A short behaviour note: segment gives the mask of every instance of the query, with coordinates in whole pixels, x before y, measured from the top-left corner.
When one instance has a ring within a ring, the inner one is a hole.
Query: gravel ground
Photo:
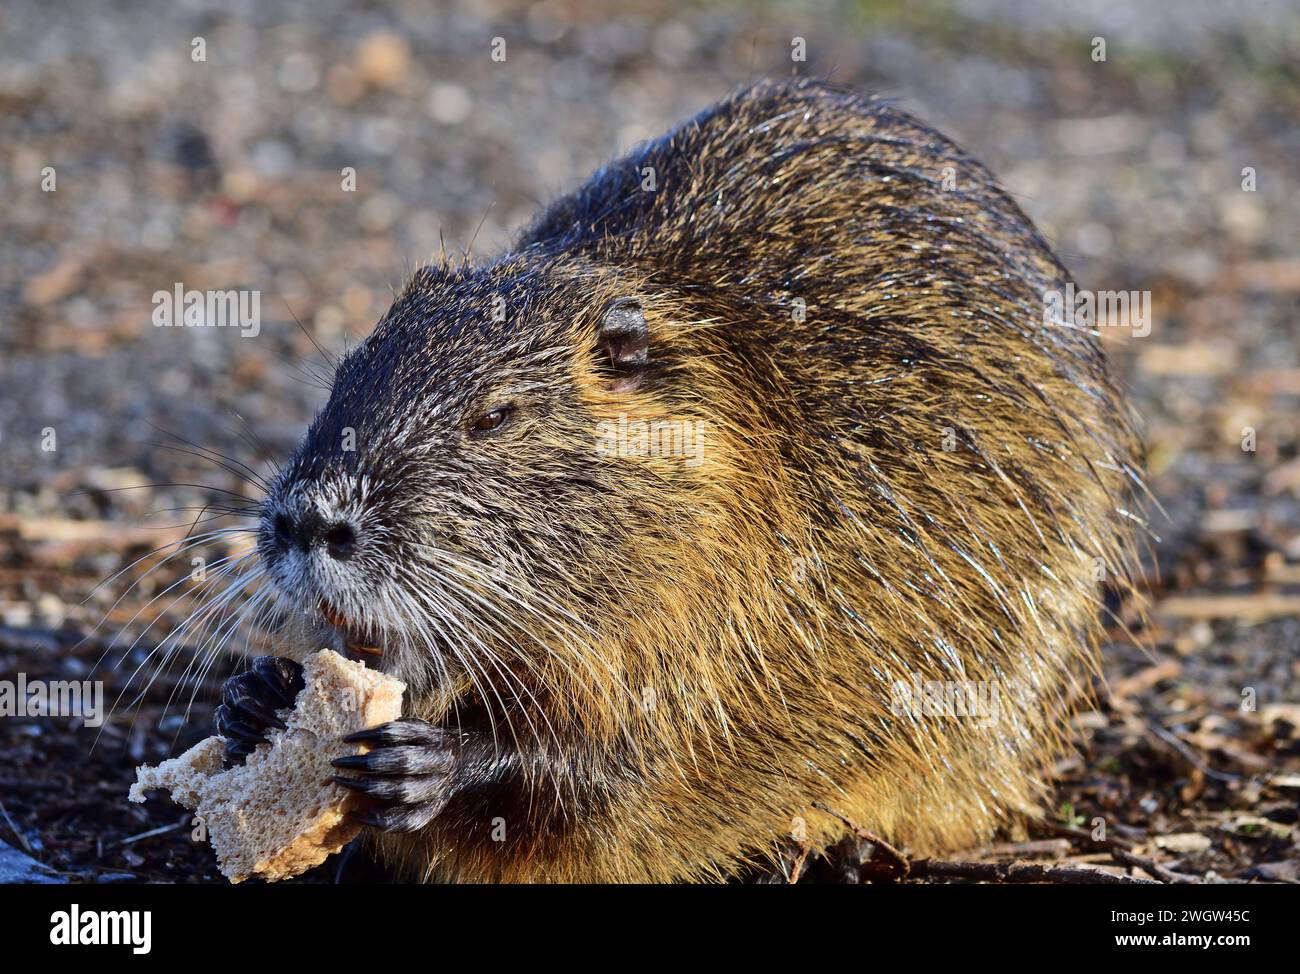
[[[811,73],[889,96],[949,134],[998,172],[1085,288],[1150,290],[1155,323],[1145,339],[1108,339],[1147,434],[1154,497],[1146,652],[1117,641],[1106,658],[1110,692],[1080,723],[1081,758],[1062,765],[1055,828],[1109,818],[1132,845],[1195,877],[1295,881],[1300,851],[1295,809],[1300,768],[1300,257],[1295,246],[1300,219],[1300,16],[1293,4],[1265,2],[1042,5],[1022,0],[863,4],[467,3],[293,3],[7,2],[0,10],[0,650],[0,673],[102,675],[122,701],[99,733],[72,721],[6,719],[0,725],[0,838],[75,879],[215,880],[207,848],[185,841],[173,807],[118,808],[132,764],[161,757],[207,732],[216,688],[232,663],[223,658],[195,685],[176,668],[137,703],[132,671],[186,609],[158,597],[188,564],[94,588],[124,565],[183,533],[202,506],[258,495],[240,467],[200,455],[209,449],[263,473],[292,447],[323,396],[316,343],[336,351],[368,331],[408,272],[440,249],[497,252],[536,208],[604,161],[755,77]],[[254,288],[262,293],[262,331],[154,328],[151,295],[180,281],[193,288]],[[1065,841],[1073,858],[1095,855],[1058,831],[1006,836],[1009,843]],[[135,650],[104,653],[108,635],[141,637]],[[807,875],[843,878],[843,861],[830,861]],[[793,37],[806,39],[807,62],[791,63]],[[239,551],[234,543],[204,548],[208,561]],[[343,168],[356,169],[356,192],[342,191]],[[1106,61],[1091,59],[1095,37],[1106,39]],[[506,61],[490,58],[495,37],[506,41]],[[204,40],[206,61],[192,60],[194,38]]]

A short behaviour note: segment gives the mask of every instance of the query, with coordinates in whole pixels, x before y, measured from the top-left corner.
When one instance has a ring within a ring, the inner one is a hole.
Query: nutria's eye
[[[494,432],[503,426],[513,412],[513,406],[508,405],[499,407],[478,417],[471,425],[471,432],[477,435]]]

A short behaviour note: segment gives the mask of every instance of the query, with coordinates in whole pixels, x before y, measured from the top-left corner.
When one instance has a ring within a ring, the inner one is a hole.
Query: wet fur
[[[412,685],[408,714],[479,728],[481,771],[420,834],[382,837],[383,854],[412,878],[517,881],[717,879],[775,856],[795,832],[820,849],[845,831],[815,801],[920,854],[973,844],[1014,815],[1033,814],[1096,656],[1101,614],[1095,559],[1121,585],[1128,565],[1127,498],[1138,447],[1094,335],[1042,324],[1043,291],[1062,286],[1066,275],[1039,235],[987,172],[947,140],[892,107],[820,84],[790,81],[746,89],[604,169],[542,214],[510,254],[479,267],[436,265],[419,271],[371,336],[339,366],[332,395],[268,504],[351,511],[366,525],[351,576],[283,568],[272,576],[291,605],[327,596],[343,613],[387,634],[387,665]],[[893,714],[895,680],[994,682],[1008,700],[998,724]],[[595,449],[599,424],[621,418],[705,423],[704,456],[605,456]],[[636,389],[622,390],[595,338],[604,307],[628,296],[639,300],[650,330],[649,362]],[[479,437],[467,430],[475,415],[508,400],[516,410],[501,432]],[[356,452],[340,449],[347,428],[355,430]],[[640,189],[649,166],[657,189]]]

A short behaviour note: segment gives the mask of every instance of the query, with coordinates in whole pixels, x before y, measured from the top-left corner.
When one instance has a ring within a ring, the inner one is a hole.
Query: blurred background
[[[125,806],[132,765],[161,758],[207,733],[228,656],[200,675],[184,656],[148,688],[131,674],[191,608],[188,586],[165,591],[190,570],[189,554],[166,565],[152,549],[222,523],[203,519],[259,496],[253,480],[291,449],[323,397],[321,347],[336,353],[369,331],[409,272],[440,250],[498,253],[532,213],[613,155],[663,131],[741,84],[767,75],[814,74],[890,98],[954,138],[999,175],[1085,288],[1150,290],[1154,322],[1145,339],[1106,338],[1149,442],[1152,532],[1145,651],[1116,638],[1098,705],[1079,721],[1080,758],[1063,762],[1051,833],[1006,836],[1010,844],[1039,841],[1043,855],[1088,857],[1067,832],[1099,815],[1179,872],[1243,880],[1297,880],[1296,798],[1300,797],[1300,165],[1300,10],[1283,0],[1044,4],[1021,0],[803,3],[515,2],[65,2],[9,0],[0,8],[0,676],[105,679],[113,714],[98,731],[71,720],[0,720],[0,842],[74,880],[212,880],[211,856],[167,802]],[[261,291],[261,330],[153,327],[151,295],[174,286]],[[238,537],[195,548],[211,563],[242,550]],[[97,590],[95,586],[140,557],[141,564]],[[505,39],[505,61],[492,60],[494,38]]]

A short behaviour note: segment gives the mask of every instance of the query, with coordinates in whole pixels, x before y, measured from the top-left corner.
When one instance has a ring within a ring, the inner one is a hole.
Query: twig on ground
[[[842,822],[860,839],[872,845],[871,860],[876,861],[885,867],[884,872],[892,879],[902,880],[908,877],[911,867],[910,861],[902,853],[876,834],[858,826],[840,813],[819,802],[814,802],[813,807],[828,814]]]
[[[1176,735],[1152,720],[1144,720],[1145,726],[1157,739],[1173,750],[1193,767],[1212,779],[1227,783],[1234,783],[1241,780],[1241,776],[1215,770],[1185,742]]]
[[[29,842],[23,833],[18,829],[8,813],[2,801],[0,801],[0,813],[19,842],[27,854],[35,858],[34,852]]]
[[[173,825],[163,826],[141,833],[127,837],[119,841],[118,846],[124,846],[129,845],[139,841],[176,831],[185,827],[187,822],[183,820]]]
[[[788,880],[788,884],[796,884],[808,858],[810,850],[810,846],[806,842],[800,844],[800,850],[798,855],[793,862]]]
[[[1155,881],[1106,872],[1099,869],[1055,865],[1051,866],[1027,862],[998,863],[980,862],[961,862],[932,859],[924,859],[911,862],[911,878],[926,878],[965,879],[997,883],[1111,884],[1158,885]]]
[[[1141,869],[1154,878],[1166,884],[1188,884],[1201,882],[1201,877],[1175,872],[1149,858],[1138,855],[1132,851],[1134,845],[1127,840],[1109,836],[1103,839],[1098,839],[1085,830],[1048,821],[1044,826],[1056,833],[1068,837],[1085,846],[1106,851],[1116,862]]]
[[[1141,869],[1156,879],[1168,884],[1193,884],[1201,882],[1201,877],[1175,872],[1149,858],[1144,857],[1123,849],[1115,848],[1108,850],[1115,860],[1126,865],[1134,866]]]

